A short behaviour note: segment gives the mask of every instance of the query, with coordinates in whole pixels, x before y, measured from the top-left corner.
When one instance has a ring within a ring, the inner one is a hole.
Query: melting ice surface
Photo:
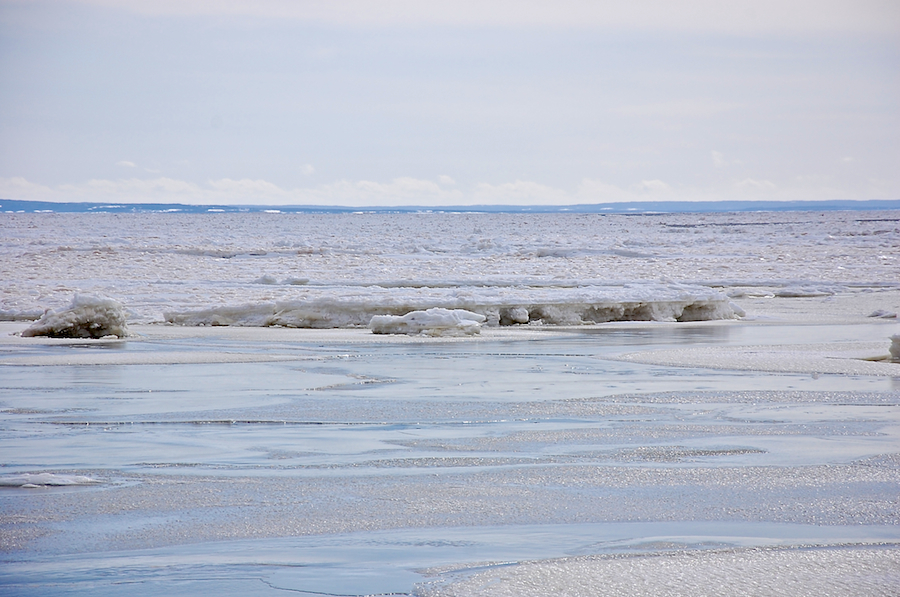
[[[748,593],[748,583],[765,595],[789,586],[791,594],[896,595],[900,531],[897,492],[900,475],[900,375],[888,352],[898,323],[870,313],[899,311],[895,254],[900,241],[896,213],[686,215],[682,216],[362,215],[329,216],[120,214],[11,214],[2,221],[2,308],[8,319],[71,307],[74,294],[109,297],[124,305],[133,336],[119,341],[17,337],[31,322],[0,323],[0,591],[5,595],[246,594],[568,595]],[[543,309],[555,300],[584,322],[588,301],[571,297],[603,291],[623,310],[651,303],[647,297],[725,296],[747,315],[741,320],[594,323],[560,330]],[[273,305],[357,305],[325,313],[367,313],[349,330],[257,329]],[[428,324],[478,322],[481,334],[441,337],[371,334],[370,314],[397,330],[423,316]],[[361,309],[393,302],[420,311],[494,305],[496,310],[456,319]],[[233,327],[165,325],[163,313],[236,317]],[[80,228],[95,236],[61,239]]]

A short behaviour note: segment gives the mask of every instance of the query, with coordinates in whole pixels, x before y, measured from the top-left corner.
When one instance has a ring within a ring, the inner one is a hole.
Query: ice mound
[[[27,473],[18,475],[0,476],[0,487],[11,487],[32,488],[56,486],[89,485],[100,482],[87,476],[73,475],[64,475],[49,473]]]
[[[167,322],[191,326],[277,326],[301,328],[367,327],[374,316],[404,316],[414,311],[427,311],[431,309],[464,310],[484,316],[486,326],[533,324],[556,325],[577,325],[621,321],[698,321],[736,318],[736,308],[724,294],[707,287],[672,284],[625,284],[604,286],[548,286],[536,287],[514,286],[387,287],[382,286],[314,288],[304,286],[303,299],[216,307],[201,310],[163,313]]]
[[[474,335],[480,333],[481,325],[486,319],[484,315],[460,309],[433,308],[423,311],[414,311],[402,316],[386,315],[373,316],[368,326],[375,334],[396,334],[437,336],[454,335]]]
[[[88,295],[76,295],[69,309],[47,312],[36,322],[22,332],[22,337],[44,336],[58,338],[100,338],[108,336],[126,337],[130,335],[126,323],[126,314],[122,305],[111,299]]]
[[[896,334],[890,337],[892,342],[889,351],[891,356],[891,360],[896,362],[900,362],[900,334]]]
[[[279,282],[277,280],[273,275],[265,274],[254,281],[255,284],[275,285]]]

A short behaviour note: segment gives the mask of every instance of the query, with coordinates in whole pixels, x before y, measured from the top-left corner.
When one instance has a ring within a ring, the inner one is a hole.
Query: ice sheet
[[[165,313],[185,324],[367,325],[372,315],[398,315],[434,307],[471,309],[486,316],[490,325],[530,321],[559,324],[630,319],[705,319],[732,316],[723,292],[752,318],[761,297],[803,306],[797,313],[811,313],[810,304],[828,306],[846,298],[867,303],[849,307],[842,317],[863,318],[875,311],[899,312],[896,247],[900,244],[897,212],[874,212],[602,215],[582,214],[0,214],[0,280],[0,318],[12,320],[36,317],[47,309],[64,309],[76,294],[94,294],[118,300],[128,311],[129,323],[163,322]],[[871,297],[893,289],[894,296]]]

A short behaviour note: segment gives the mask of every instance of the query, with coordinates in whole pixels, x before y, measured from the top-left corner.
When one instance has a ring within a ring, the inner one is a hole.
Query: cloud
[[[476,184],[471,195],[472,203],[488,205],[492,204],[519,205],[564,205],[573,203],[572,196],[561,190],[534,182],[518,180],[514,182],[496,185],[485,183]]]
[[[137,165],[133,162],[125,160],[120,161],[115,164],[118,166],[134,168]]]
[[[634,200],[634,193],[625,190],[617,186],[591,179],[584,179],[581,183],[576,192],[575,196],[577,200],[576,203],[596,203],[619,202],[625,202]]]
[[[558,0],[552,3],[541,0],[457,0],[453,2],[438,0],[269,0],[153,0],[80,0],[86,3],[150,15],[263,17],[352,26],[401,26],[446,25],[514,27],[562,27],[742,33],[801,32],[869,32],[896,33],[900,28],[900,4],[886,0],[733,0],[633,0],[627,3],[616,0]]]
[[[0,197],[11,199],[22,199],[40,201],[64,201],[67,199],[59,199],[60,193],[52,188],[36,183],[31,182],[22,177],[14,177],[10,178],[0,178]]]
[[[262,180],[243,179],[237,180],[226,178],[225,179],[213,180],[208,181],[209,186],[216,191],[224,195],[231,196],[242,196],[250,198],[257,197],[265,197],[275,199],[287,198],[289,193],[272,183]]]
[[[656,194],[666,193],[667,194],[672,192],[672,187],[661,180],[644,180],[634,187],[637,191],[645,194],[649,193]]]
[[[305,176],[310,176],[314,174],[315,173],[315,169],[312,165],[307,163],[302,166],[301,165],[300,172]]]
[[[0,198],[45,201],[68,202],[163,203],[254,205],[309,205],[365,207],[388,206],[543,205],[566,205],[600,203],[656,201],[766,200],[891,199],[890,186],[882,181],[872,181],[866,189],[853,191],[835,186],[831,180],[814,177],[797,177],[777,184],[769,180],[749,178],[733,181],[721,187],[701,188],[674,186],[658,179],[644,180],[624,188],[594,179],[584,179],[574,192],[531,181],[517,181],[499,184],[479,183],[467,189],[447,188],[433,181],[406,177],[397,178],[387,182],[342,180],[313,187],[286,189],[263,179],[217,179],[201,184],[165,177],[146,179],[133,178],[113,180],[97,179],[52,187],[29,181],[22,177],[0,178]]]
[[[447,175],[439,175],[438,178],[438,183],[442,185],[455,185],[456,181],[451,177]]]
[[[749,192],[757,194],[761,192],[764,193],[771,193],[777,190],[777,186],[769,180],[759,180],[748,178],[737,182],[733,185],[735,189],[741,192]]]
[[[319,203],[333,205],[379,206],[384,205],[456,205],[465,203],[463,195],[459,191],[443,189],[435,182],[407,177],[399,177],[388,183],[382,183],[371,181],[341,181],[320,186],[314,189],[298,190],[299,193]]]

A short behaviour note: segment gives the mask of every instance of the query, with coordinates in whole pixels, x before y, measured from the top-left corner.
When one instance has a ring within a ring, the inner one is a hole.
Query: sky
[[[218,204],[382,206],[394,205],[453,206],[480,204],[551,205],[640,201],[900,199],[900,2],[876,0],[671,0],[593,1],[263,0],[0,0],[0,198],[25,200]]]

